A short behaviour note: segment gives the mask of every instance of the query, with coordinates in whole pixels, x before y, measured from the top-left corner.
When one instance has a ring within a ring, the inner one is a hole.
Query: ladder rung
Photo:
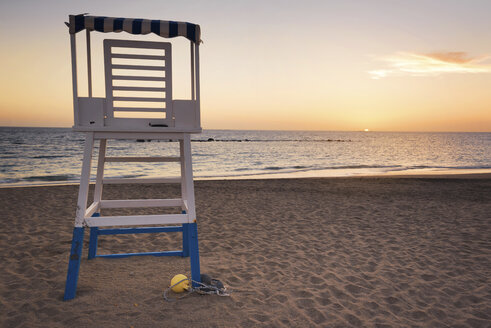
[[[189,223],[189,219],[187,214],[167,214],[165,215],[147,215],[125,216],[113,216],[97,217],[85,218],[85,223],[90,227],[120,226],[126,226],[162,224],[176,224]]]
[[[133,199],[129,200],[100,200],[100,208],[104,209],[107,208],[132,208],[155,207],[171,207],[184,206],[183,199]]]
[[[155,233],[166,232],[183,232],[183,226],[165,226],[163,227],[148,227],[126,228],[118,228],[114,229],[108,228],[102,229],[98,229],[94,232],[98,235],[108,235],[131,234]]]
[[[175,177],[177,178],[109,178],[103,179],[103,184],[124,184],[145,183],[181,183],[181,178],[179,177]]]
[[[105,162],[180,162],[180,157],[105,157]]]
[[[183,256],[183,251],[165,251],[163,252],[152,252],[132,253],[123,253],[117,254],[97,255],[94,257],[98,258],[123,258],[133,256],[145,256],[149,255],[154,256]]]

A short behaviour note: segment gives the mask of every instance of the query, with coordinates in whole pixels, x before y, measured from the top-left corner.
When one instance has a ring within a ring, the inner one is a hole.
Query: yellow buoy
[[[172,291],[176,293],[180,293],[190,289],[190,283],[188,279],[185,275],[181,274],[179,274],[174,276],[171,280]]]

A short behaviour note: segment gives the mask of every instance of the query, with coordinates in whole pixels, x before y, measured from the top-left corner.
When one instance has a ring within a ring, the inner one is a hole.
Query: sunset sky
[[[491,0],[468,0],[386,1],[365,0],[321,1],[161,1],[19,1],[0,2],[0,126],[55,126],[68,127],[73,125],[69,36],[65,22],[70,14],[88,13],[92,15],[186,21],[201,25],[203,42],[201,50],[202,126],[208,129],[334,130],[411,131],[491,131]],[[171,39],[177,41],[174,56],[174,98],[189,98],[187,57],[188,41]],[[104,96],[103,84],[101,40],[105,38],[132,38],[129,34],[93,34],[94,71],[94,83],[96,96]],[[80,79],[82,96],[86,92],[84,79]],[[163,40],[155,36],[146,36],[145,40]],[[81,52],[84,38],[79,37]]]

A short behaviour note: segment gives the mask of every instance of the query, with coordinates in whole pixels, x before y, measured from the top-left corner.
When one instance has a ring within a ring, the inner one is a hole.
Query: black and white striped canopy
[[[80,15],[69,15],[69,21],[68,25],[70,34],[74,34],[85,29],[90,31],[94,30],[100,32],[119,32],[124,31],[133,34],[145,34],[154,33],[162,37],[171,38],[179,36],[183,36],[193,42],[200,43],[200,26],[195,24],[184,22],[126,18],[119,18],[99,16],[88,16],[82,14]]]

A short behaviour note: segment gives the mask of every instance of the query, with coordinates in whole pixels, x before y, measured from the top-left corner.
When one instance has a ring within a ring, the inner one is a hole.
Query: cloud
[[[471,57],[466,52],[439,52],[427,54],[422,54],[403,52],[399,52],[379,59],[386,62],[386,67],[381,69],[373,70],[368,72],[373,79],[380,79],[389,76],[401,76],[405,75],[414,76],[434,76],[451,73],[491,73],[491,64],[484,63],[491,56]]]

